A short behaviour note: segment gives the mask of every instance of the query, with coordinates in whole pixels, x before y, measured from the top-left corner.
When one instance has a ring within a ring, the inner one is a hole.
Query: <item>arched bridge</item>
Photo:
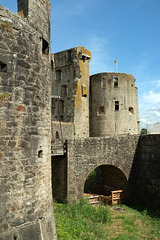
[[[62,156],[56,156],[52,158],[52,170],[53,192],[53,197],[55,197],[62,201],[66,198],[70,200],[71,199],[79,199],[83,197],[84,189],[84,185],[87,177],[90,172],[96,168],[100,166],[110,166],[110,170],[103,168],[107,175],[111,170],[118,169],[117,173],[120,172],[125,176],[126,180],[129,178],[134,159],[137,146],[139,139],[139,135],[123,135],[115,137],[95,138],[91,138],[75,140],[67,140],[67,153]]]

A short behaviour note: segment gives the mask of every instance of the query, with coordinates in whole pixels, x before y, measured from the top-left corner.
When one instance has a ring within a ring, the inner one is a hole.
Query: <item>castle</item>
[[[160,210],[159,200],[160,196],[160,168],[159,159],[160,151],[159,147],[160,141],[160,135],[139,136],[138,100],[134,77],[130,74],[120,73],[101,73],[89,77],[89,62],[91,58],[91,53],[83,47],[78,47],[54,54],[50,53],[50,0],[18,0],[18,14],[14,14],[0,6],[0,130],[0,239],[5,240],[52,240],[56,239],[56,233],[53,206],[53,197],[61,200],[79,199],[83,196],[85,179],[91,171],[98,167],[105,177],[103,181],[116,186],[124,188],[128,191],[128,200],[133,203],[137,203]]]

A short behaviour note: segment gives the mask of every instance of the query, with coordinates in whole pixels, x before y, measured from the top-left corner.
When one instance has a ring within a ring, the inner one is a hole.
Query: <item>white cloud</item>
[[[150,92],[144,94],[143,99],[148,102],[156,103],[160,103],[160,92],[156,93],[151,90],[152,91],[148,91]]]

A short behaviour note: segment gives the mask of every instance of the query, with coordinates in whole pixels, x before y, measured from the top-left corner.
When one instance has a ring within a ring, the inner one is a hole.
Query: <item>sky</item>
[[[53,53],[78,46],[83,46],[91,51],[92,59],[90,62],[90,75],[102,72],[116,72],[116,65],[114,62],[117,58],[117,71],[134,75],[138,89],[139,107],[139,115],[141,123],[141,128],[146,128],[146,124],[160,123],[160,0],[51,0],[51,49]],[[17,12],[17,0],[0,0],[0,4],[13,12]]]

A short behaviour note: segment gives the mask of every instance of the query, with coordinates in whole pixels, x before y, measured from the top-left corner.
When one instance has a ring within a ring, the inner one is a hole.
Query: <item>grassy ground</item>
[[[54,207],[56,222],[58,240],[140,240],[144,239],[151,240],[160,240],[160,219],[154,214],[150,215],[146,210],[140,211],[130,208],[126,206],[106,206],[94,207],[87,204],[86,200],[84,200],[79,203],[69,204],[62,204],[54,203]],[[114,210],[117,208],[123,209],[125,211],[120,211]]]

